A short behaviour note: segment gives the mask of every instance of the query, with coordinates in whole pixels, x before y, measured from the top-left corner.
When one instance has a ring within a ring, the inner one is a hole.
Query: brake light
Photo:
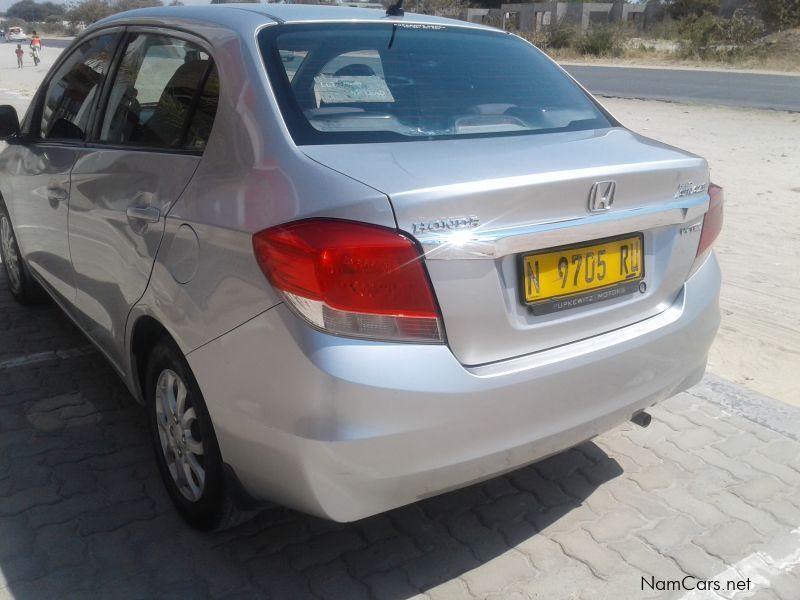
[[[723,216],[724,196],[722,188],[712,183],[709,185],[708,192],[710,198],[708,211],[704,215],[699,243],[696,253],[696,257],[688,275],[690,277],[702,266],[711,250],[712,245],[722,230]]]
[[[261,268],[273,286],[280,291],[290,307],[316,327],[334,333],[363,338],[426,342],[439,342],[443,339],[439,313],[420,253],[413,241],[395,230],[379,226],[332,219],[309,219],[275,227],[258,233],[253,238],[255,256]]]
[[[709,208],[704,217],[701,235],[696,256],[702,256],[710,248],[720,233],[723,225],[723,214],[724,196],[722,188],[712,183],[709,186],[708,192],[710,199]]]

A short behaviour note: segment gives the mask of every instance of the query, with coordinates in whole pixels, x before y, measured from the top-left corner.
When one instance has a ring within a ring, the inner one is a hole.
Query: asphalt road
[[[800,111],[800,77],[796,76],[717,71],[709,71],[565,65],[565,69],[592,93],[603,96],[650,99],[681,102],[795,111]]]

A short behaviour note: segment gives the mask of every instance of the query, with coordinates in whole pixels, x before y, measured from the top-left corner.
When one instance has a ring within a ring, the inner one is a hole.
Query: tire
[[[0,199],[0,255],[11,293],[15,300],[21,304],[26,305],[39,303],[44,300],[46,296],[42,288],[32,277],[21,255],[11,221],[5,206]]]
[[[222,458],[211,420],[203,396],[187,362],[175,343],[170,338],[162,338],[150,354],[146,376],[146,399],[147,418],[157,463],[163,482],[174,505],[181,517],[193,527],[203,531],[224,529],[239,522],[240,515],[226,489]],[[185,400],[180,402],[182,394]]]

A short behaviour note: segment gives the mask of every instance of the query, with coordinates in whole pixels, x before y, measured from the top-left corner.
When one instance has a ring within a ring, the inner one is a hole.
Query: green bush
[[[751,47],[753,42],[764,34],[765,30],[763,22],[759,19],[743,11],[737,10],[731,19],[723,19],[709,15],[696,19],[685,19],[680,25],[683,38],[679,45],[679,55],[685,58],[713,58],[725,60],[729,60],[745,53]]]
[[[620,56],[622,53],[622,46],[618,31],[613,28],[607,27],[595,27],[589,29],[581,36],[576,39],[574,46],[577,51],[585,55],[602,56]]]
[[[722,24],[722,35],[725,42],[737,46],[746,46],[751,44],[756,40],[765,34],[765,25],[762,20],[743,10],[736,10],[731,19]]]
[[[575,43],[576,33],[572,27],[562,26],[558,26],[547,31],[545,38],[545,47],[553,49],[561,49],[569,47]]]
[[[684,58],[707,58],[714,54],[718,45],[722,40],[723,36],[722,19],[709,15],[705,15],[699,18],[687,18],[681,23],[680,28],[682,39],[679,44],[679,54]]]

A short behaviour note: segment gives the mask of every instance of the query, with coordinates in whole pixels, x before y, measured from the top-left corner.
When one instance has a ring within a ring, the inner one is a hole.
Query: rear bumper
[[[339,521],[355,520],[511,470],[572,446],[626,421],[632,414],[698,382],[705,368],[706,357],[719,323],[718,299],[720,272],[713,254],[686,284],[674,303],[661,314],[629,327],[566,346],[469,370],[457,362],[447,347],[369,342],[329,336],[306,327],[282,304],[189,354],[188,358],[206,398],[224,458],[252,496]]]

